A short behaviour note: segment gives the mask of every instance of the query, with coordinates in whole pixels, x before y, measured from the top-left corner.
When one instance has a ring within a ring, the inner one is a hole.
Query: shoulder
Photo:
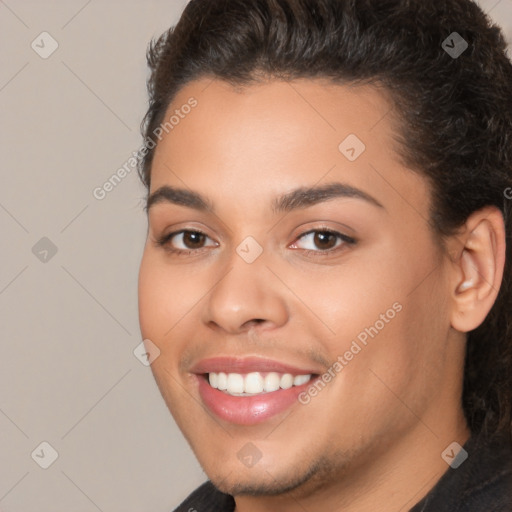
[[[462,505],[461,511],[483,510],[497,512],[508,512],[512,510],[512,441],[502,438],[493,440],[485,440],[475,443],[474,449],[477,464],[471,464],[468,468],[465,489],[461,496]]]
[[[222,493],[215,488],[211,482],[206,482],[197,489],[178,507],[173,512],[233,512],[235,507],[234,499],[230,496]]]
[[[467,459],[456,469],[449,468],[429,494],[410,511],[414,512],[508,512],[512,510],[512,442],[507,438],[499,438],[489,439],[481,437],[473,437],[463,446],[467,453]]]

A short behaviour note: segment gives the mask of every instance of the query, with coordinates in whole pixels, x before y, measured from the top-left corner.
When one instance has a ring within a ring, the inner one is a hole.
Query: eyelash
[[[358,240],[333,230],[320,228],[307,231],[299,236],[296,240],[297,242],[308,235],[315,233],[321,233],[335,236],[344,243],[334,248],[325,250],[320,250],[302,249],[303,253],[308,256],[312,255],[315,257],[325,257],[342,250],[345,245],[355,245]],[[156,243],[158,247],[162,247],[169,253],[177,256],[186,257],[203,251],[206,247],[195,249],[181,250],[183,249],[176,249],[170,246],[170,241],[176,236],[181,234],[190,233],[195,234],[209,238],[206,234],[198,230],[181,230],[163,236],[157,239]]]

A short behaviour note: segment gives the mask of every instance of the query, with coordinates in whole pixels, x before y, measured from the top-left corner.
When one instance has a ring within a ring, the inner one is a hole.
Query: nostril
[[[263,319],[253,319],[251,320],[246,322],[245,325],[248,327],[250,327],[255,324],[260,324],[266,321]]]

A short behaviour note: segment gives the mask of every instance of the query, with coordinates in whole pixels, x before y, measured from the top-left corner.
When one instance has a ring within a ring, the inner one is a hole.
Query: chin
[[[332,460],[324,459],[301,469],[295,461],[289,461],[288,467],[248,468],[241,472],[239,467],[234,467],[226,474],[207,474],[212,482],[221,492],[233,496],[282,496],[289,495],[299,499],[313,494],[326,485],[326,483],[332,480],[335,472],[339,472],[343,464],[334,464]]]
[[[221,492],[234,496],[281,496],[295,490],[304,485],[304,481],[301,477],[298,481],[283,481],[275,480],[268,475],[265,477],[257,478],[252,477],[244,479],[237,478],[236,480],[220,479],[219,480],[211,479],[214,484]]]

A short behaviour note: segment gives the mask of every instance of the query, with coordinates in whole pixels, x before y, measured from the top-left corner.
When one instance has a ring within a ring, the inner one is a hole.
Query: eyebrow
[[[277,198],[272,203],[272,210],[274,214],[285,213],[309,207],[336,198],[355,198],[363,200],[374,206],[384,209],[383,205],[373,197],[367,193],[357,188],[343,183],[336,182],[324,185],[311,187],[300,187]],[[154,204],[167,203],[183,206],[201,211],[215,211],[212,202],[207,198],[196,192],[184,189],[176,188],[166,185],[158,189],[148,197],[145,209],[147,212]]]

